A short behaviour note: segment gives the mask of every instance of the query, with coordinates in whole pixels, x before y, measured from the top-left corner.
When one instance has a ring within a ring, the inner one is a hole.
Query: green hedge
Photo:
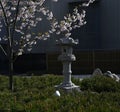
[[[114,79],[104,76],[98,75],[96,76],[92,76],[94,77],[84,79],[81,83],[81,89],[84,90],[88,90],[98,92],[120,92],[120,82],[116,82]]]
[[[55,96],[54,94],[56,90],[55,90],[54,86],[61,83],[64,77],[52,75],[45,75],[43,76],[39,76],[23,77],[15,76],[14,79],[14,85],[15,91],[13,92],[9,91],[8,88],[8,77],[2,76],[0,76],[0,111],[3,112],[120,112],[120,92],[116,91],[113,92],[113,90],[111,91],[106,92],[106,93],[101,91],[101,93],[94,92],[94,93],[89,90],[93,90],[95,89],[91,89],[94,84],[93,84],[92,80],[97,83],[100,81],[100,80],[105,81],[106,80],[96,77],[88,79],[84,79],[82,82],[77,79],[72,79],[74,83],[80,85],[82,90],[86,90],[79,93],[79,92],[70,93],[66,93],[62,90],[60,90],[61,96],[59,97]],[[96,87],[93,88],[97,88],[97,84],[96,83]],[[114,84],[118,84],[114,82],[113,80]],[[97,89],[94,90],[97,91]]]

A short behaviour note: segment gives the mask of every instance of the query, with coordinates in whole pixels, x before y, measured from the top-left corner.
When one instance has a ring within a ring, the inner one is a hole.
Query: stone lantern
[[[76,44],[78,44],[78,40],[75,40],[70,37],[68,38],[62,38],[59,40],[57,40],[57,46],[58,44],[61,48],[61,50],[62,54],[60,56],[59,54],[58,60],[62,62],[63,66],[63,72],[64,78],[63,82],[59,85],[55,86],[57,89],[61,88],[69,91],[70,90],[76,89],[79,90],[79,86],[78,86],[73,83],[72,84],[71,77],[72,72],[71,69],[71,65],[72,61],[75,61],[76,59],[76,58],[73,53],[73,49],[72,46]]]

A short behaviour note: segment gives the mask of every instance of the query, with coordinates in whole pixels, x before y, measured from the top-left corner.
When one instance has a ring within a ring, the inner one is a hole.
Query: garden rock
[[[118,83],[120,80],[120,79],[116,74],[112,73],[110,72],[112,71],[106,71],[108,72],[104,73],[104,75],[111,78],[116,80]]]
[[[60,97],[60,92],[57,90],[56,89],[55,96],[56,96]]]
[[[92,76],[99,75],[103,75],[102,71],[98,68],[97,69],[96,68],[92,74]]]

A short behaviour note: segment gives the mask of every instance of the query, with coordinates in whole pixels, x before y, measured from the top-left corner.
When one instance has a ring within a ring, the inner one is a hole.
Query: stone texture
[[[71,77],[72,72],[71,67],[72,60],[73,61],[77,60],[76,59],[76,58],[73,53],[73,48],[71,47],[75,44],[78,44],[78,41],[76,41],[73,39],[69,37],[70,38],[61,38],[61,39],[57,41],[57,43],[61,48],[61,53],[62,53],[58,58],[58,60],[62,62],[63,66],[63,72],[62,72],[64,76],[64,78],[63,82],[59,85],[55,86],[58,90],[59,89],[61,88],[67,91],[70,91],[74,89],[79,90],[79,86],[78,86],[73,83],[72,84]]]
[[[108,71],[104,73],[104,75],[113,79],[117,81],[118,83],[120,80],[120,79],[116,74],[111,72],[112,71]]]
[[[103,75],[102,71],[98,68],[96,68],[92,74],[92,76],[97,75]]]
[[[116,74],[111,72],[112,71],[108,71],[104,73],[102,73],[102,72],[98,67],[97,70],[96,68],[92,74],[92,76],[99,75],[103,75],[107,77],[109,77],[117,81],[118,83],[120,80],[120,79]]]

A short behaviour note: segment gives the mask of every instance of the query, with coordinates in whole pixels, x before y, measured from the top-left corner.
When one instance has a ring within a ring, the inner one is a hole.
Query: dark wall
[[[105,72],[109,70],[114,73],[119,74],[120,74],[120,50],[116,50],[112,51],[113,50],[106,50],[108,51],[104,50],[84,50],[82,51],[76,51],[74,52],[76,57],[76,61],[72,63],[72,70],[73,74],[92,74],[92,73],[96,68],[100,68],[103,72]],[[62,63],[57,60],[57,58],[59,55],[59,53],[50,53],[48,54],[47,55],[47,69],[48,73],[51,73],[62,74]]]
[[[72,70],[73,74],[90,74],[95,70],[93,69],[99,68],[104,72],[105,72],[109,70],[114,73],[119,74],[120,74],[120,50],[86,50],[87,51],[83,50],[79,51],[74,51],[74,53],[76,57],[76,61],[72,62]],[[39,74],[39,73],[43,74],[45,73],[58,74],[62,74],[62,64],[59,60],[58,62],[58,56],[61,54],[58,52],[51,52],[53,53],[41,54],[25,54],[17,58],[17,59],[14,64],[14,72],[17,73],[34,73],[32,72]],[[5,60],[0,61],[0,73],[8,73],[8,62],[5,58]],[[3,61],[5,62],[2,62]]]
[[[120,73],[120,0],[97,0],[95,3],[90,5],[91,6],[86,9],[86,18],[87,24],[79,29],[72,31],[72,37],[78,39],[79,39],[79,45],[78,45],[74,47],[76,58],[77,56],[77,61],[72,63],[73,67],[73,73],[77,74],[86,73],[91,73],[94,69],[99,67],[100,68],[104,71],[108,70],[108,69],[116,73]],[[46,71],[46,70],[50,73],[62,73],[62,63],[57,61],[57,56],[61,53],[57,53],[61,51],[60,50],[56,45],[55,39],[56,41],[57,37],[54,33],[47,41],[43,41],[43,40],[39,41],[37,45],[33,47],[33,51],[29,54],[25,54],[21,56],[19,56],[15,63],[14,67],[16,72],[37,71]],[[46,4],[54,13],[56,18],[61,19],[69,12],[72,12],[74,6],[80,4],[81,0],[71,0],[59,1],[58,3],[54,3],[49,0],[48,0]],[[5,71],[5,73],[8,69],[8,62],[1,50],[0,53],[0,71]],[[47,22],[43,22],[36,28],[39,30],[46,30],[47,24]],[[3,36],[3,31],[0,35]]]
[[[86,15],[85,20],[87,23],[86,25],[82,26],[78,29],[73,30],[72,33],[72,37],[75,38],[79,39],[79,45],[76,46],[75,49],[80,50],[88,50],[97,49],[101,49],[101,25],[100,21],[101,23],[100,16],[101,18],[100,7],[100,3],[101,2],[97,1],[96,2],[92,4],[88,7],[86,8],[82,7],[82,9],[86,10]],[[70,3],[69,6],[71,12],[72,12],[71,10],[77,5],[81,4],[83,2],[72,2],[74,3]],[[81,8],[80,9],[81,11]]]
[[[1,44],[0,47],[1,45],[0,50],[0,73],[7,73],[8,71],[8,61],[7,57],[1,48],[2,46],[4,48],[5,52],[7,52],[7,48],[6,44]]]
[[[100,7],[101,13],[101,28],[102,32],[101,30],[102,47],[104,49],[120,49],[120,0],[101,0],[100,5],[101,9]]]
[[[46,55],[44,54],[25,54],[23,55],[18,57],[14,64],[14,67],[15,73],[20,73],[33,72],[37,72],[37,71],[42,73],[46,71]]]
[[[72,37],[75,38],[79,39],[79,45],[75,47],[78,51],[80,49],[84,50],[103,49],[120,49],[120,26],[120,0],[96,0],[96,2],[95,2],[89,6],[86,10],[86,18],[87,24],[79,29],[72,31]],[[85,0],[66,0],[55,2],[50,1],[52,0],[47,0],[45,6],[49,8],[52,12],[53,11],[55,17],[59,20],[63,19],[64,17],[68,12],[72,12],[74,6],[75,6],[81,3],[81,1],[87,1]],[[31,53],[42,53],[58,51],[58,49],[55,44],[56,43],[57,35],[53,34],[52,34],[50,38],[46,41],[41,40],[41,41],[37,42],[39,43],[33,47],[33,49]],[[41,31],[45,32],[48,30],[49,22],[43,19],[43,23],[42,21],[35,29],[35,32],[37,28],[37,31],[41,32]],[[2,37],[5,32],[5,30],[4,29],[2,33],[0,33],[0,37]]]

